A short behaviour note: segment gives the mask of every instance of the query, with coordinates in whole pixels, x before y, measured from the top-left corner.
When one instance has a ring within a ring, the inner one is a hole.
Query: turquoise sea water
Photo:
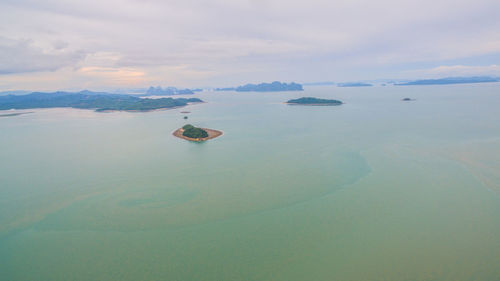
[[[471,85],[351,88],[311,87],[300,93],[248,93],[218,92],[197,94],[205,103],[180,109],[143,113],[96,113],[88,110],[62,109],[35,110],[31,114],[0,118],[0,280],[494,280],[500,279],[500,83]],[[173,137],[171,133],[186,123],[180,111],[191,110],[187,123],[225,131],[223,136],[205,143],[193,143]],[[340,99],[346,103],[338,107],[287,106],[281,102],[303,96]],[[411,102],[401,102],[404,97],[416,98]]]

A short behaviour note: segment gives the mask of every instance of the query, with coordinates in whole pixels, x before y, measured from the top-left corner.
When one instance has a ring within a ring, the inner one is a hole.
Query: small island
[[[320,106],[331,106],[342,105],[343,103],[342,101],[331,99],[323,99],[311,97],[304,97],[296,99],[292,99],[286,102],[286,104],[293,105],[301,105]]]
[[[220,136],[224,133],[222,131],[214,130],[213,129],[201,128],[196,127],[190,124],[188,124],[173,132],[173,135],[179,138],[180,138],[191,141],[200,142],[215,138]]]
[[[408,98],[403,98],[402,101],[414,101],[414,99]]]

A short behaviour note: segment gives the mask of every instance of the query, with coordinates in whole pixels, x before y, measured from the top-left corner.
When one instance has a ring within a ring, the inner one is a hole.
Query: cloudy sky
[[[187,87],[218,87],[273,80],[304,82],[323,81],[349,81],[479,75],[500,75],[500,0],[312,0],[304,1],[282,0],[161,0],[73,0],[0,0],[0,90],[24,89],[28,90],[85,89],[100,90],[104,89],[144,87],[151,85]]]

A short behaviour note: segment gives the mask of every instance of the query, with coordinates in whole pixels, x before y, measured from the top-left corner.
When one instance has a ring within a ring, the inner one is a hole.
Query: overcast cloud
[[[0,89],[102,89],[116,87],[142,87],[153,85],[194,87],[205,86],[230,86],[250,82],[279,80],[304,82],[317,81],[349,81],[385,78],[423,78],[453,75],[499,75],[500,55],[500,0],[423,0],[415,1],[393,0],[371,1],[364,0],[334,1],[312,0],[308,1],[262,0],[159,1],[109,0],[66,1],[54,0],[39,1],[3,0],[0,4]]]

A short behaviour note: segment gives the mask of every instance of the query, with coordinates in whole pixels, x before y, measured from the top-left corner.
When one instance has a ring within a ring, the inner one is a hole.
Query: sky
[[[335,0],[310,0],[306,1],[282,0],[174,0],[77,0],[0,0],[0,90],[97,90],[139,88],[152,86],[203,87],[224,87],[250,83],[278,81],[310,82],[325,81],[344,82],[383,79],[411,79],[485,75],[500,76],[500,0],[494,0]]]

